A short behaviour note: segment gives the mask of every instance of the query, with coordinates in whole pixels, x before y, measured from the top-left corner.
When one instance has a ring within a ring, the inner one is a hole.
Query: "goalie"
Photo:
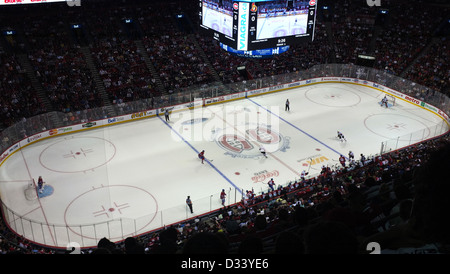
[[[44,182],[41,175],[40,177],[39,175],[38,182],[38,189],[39,193],[43,193],[44,187]]]
[[[386,96],[386,94],[383,99],[382,99],[380,103],[381,107],[384,106],[387,108],[388,108],[388,100]]]

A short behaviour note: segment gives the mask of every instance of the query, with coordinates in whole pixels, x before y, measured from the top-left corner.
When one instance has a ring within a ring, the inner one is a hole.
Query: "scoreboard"
[[[262,50],[273,49],[273,52],[279,52],[279,49],[291,45],[314,40],[314,34],[316,14],[317,0],[199,0],[199,6],[200,32],[204,34],[212,37],[220,42],[223,48],[227,48],[240,52],[251,52],[257,50]]]

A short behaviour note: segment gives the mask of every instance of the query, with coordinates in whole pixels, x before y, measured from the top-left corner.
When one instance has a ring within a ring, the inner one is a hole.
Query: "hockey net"
[[[386,94],[386,97],[388,101],[388,106],[395,106],[396,104],[396,98],[393,96],[389,94]]]
[[[33,201],[38,199],[38,192],[36,184],[34,178],[27,186],[24,191],[25,198],[29,201]]]

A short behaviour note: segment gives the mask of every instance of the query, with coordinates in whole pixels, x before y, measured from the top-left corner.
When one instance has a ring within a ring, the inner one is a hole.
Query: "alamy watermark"
[[[381,0],[366,0],[367,5],[371,7],[376,6],[381,6]]]
[[[81,0],[66,0],[66,4],[70,7],[79,6],[81,6]]]

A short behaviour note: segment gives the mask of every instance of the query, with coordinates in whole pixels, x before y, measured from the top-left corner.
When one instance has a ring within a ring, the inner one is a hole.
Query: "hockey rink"
[[[224,189],[226,193],[226,206],[238,202],[248,189],[258,194],[269,191],[267,183],[272,177],[277,185],[285,185],[299,178],[303,170],[309,172],[308,177],[318,175],[322,166],[337,166],[340,154],[347,156],[351,150],[358,160],[361,153],[367,156],[379,154],[382,141],[393,140],[400,147],[448,132],[448,125],[439,117],[431,112],[399,99],[391,108],[381,107],[379,103],[384,95],[381,91],[359,85],[339,83],[322,83],[181,112],[171,113],[169,123],[161,116],[46,139],[17,151],[0,168],[0,190],[2,201],[15,213],[9,216],[10,227],[34,242],[54,247],[64,247],[68,245],[95,246],[102,237],[117,241],[204,214],[222,207],[218,194]],[[23,194],[31,179],[37,179],[41,175],[46,183],[38,199],[27,200]],[[193,202],[193,215],[188,209],[185,202],[188,195]],[[206,158],[203,165],[197,155],[204,149]],[[342,142],[337,137],[337,130],[344,134],[346,141]],[[262,145],[267,152],[267,159],[258,151]],[[290,102],[290,111],[284,110],[287,98]]]

